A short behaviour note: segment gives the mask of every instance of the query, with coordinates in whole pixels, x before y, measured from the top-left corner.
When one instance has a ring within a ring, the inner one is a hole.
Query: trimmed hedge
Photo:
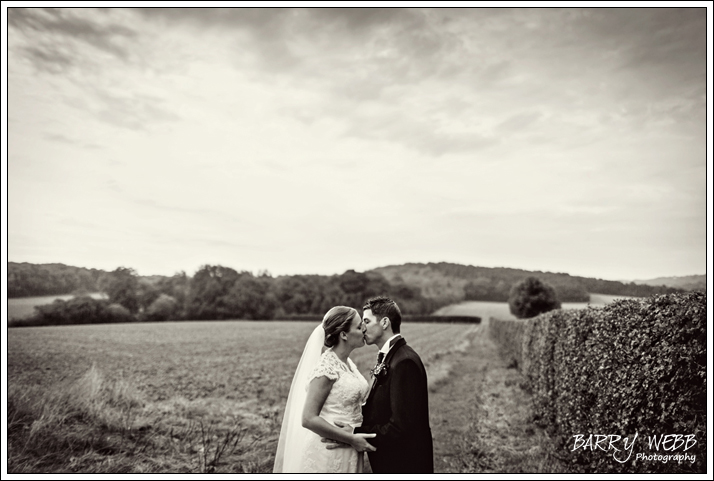
[[[324,315],[312,314],[293,314],[291,315],[282,315],[275,318],[274,320],[283,321],[287,320],[288,321],[311,321],[322,322]]]
[[[413,315],[404,315],[402,318],[402,322],[411,323],[473,323],[477,324],[481,322],[481,318],[477,316],[457,316]],[[305,314],[301,315],[285,315],[275,319],[277,320],[302,321],[322,321],[324,315],[318,315]]]
[[[471,316],[433,315],[406,315],[402,317],[402,322],[411,323],[468,323],[477,324],[481,322],[481,318],[477,316]]]
[[[522,355],[522,342],[525,325],[525,320],[502,320],[494,318],[490,318],[489,325],[489,335],[495,342],[499,349],[499,353],[503,359],[507,361],[510,365],[520,368],[523,364]]]
[[[489,333],[505,354],[516,360],[532,394],[534,419],[555,439],[554,452],[571,465],[575,473],[706,473],[706,294],[698,292],[680,294],[659,295],[643,299],[618,300],[602,308],[552,311],[531,319],[514,321],[491,320]],[[685,452],[696,457],[695,462],[661,462],[636,459],[636,454],[682,454],[682,451],[649,450],[648,437],[669,434],[694,435],[697,443]],[[616,462],[604,449],[574,449],[574,435],[615,435],[632,438],[636,432],[638,436],[631,459],[623,463]]]

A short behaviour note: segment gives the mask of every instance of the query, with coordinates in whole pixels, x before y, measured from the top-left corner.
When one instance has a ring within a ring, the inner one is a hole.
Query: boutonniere
[[[374,368],[370,370],[370,373],[372,377],[382,377],[386,375],[387,373],[388,368],[386,364],[383,362],[379,362]]]

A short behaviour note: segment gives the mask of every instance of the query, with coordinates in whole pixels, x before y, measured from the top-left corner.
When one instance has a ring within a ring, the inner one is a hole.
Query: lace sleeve
[[[339,377],[339,364],[331,350],[327,350],[322,354],[318,363],[308,377],[308,384],[315,378],[322,376],[326,376],[329,380],[336,381]]]

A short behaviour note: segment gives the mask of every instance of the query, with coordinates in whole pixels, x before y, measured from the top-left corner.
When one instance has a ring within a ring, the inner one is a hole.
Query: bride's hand
[[[321,442],[327,444],[326,449],[330,450],[335,449],[342,448],[350,446],[349,444],[335,440],[330,438],[322,437]],[[333,424],[337,427],[351,434],[353,433],[353,428],[350,426],[342,423],[336,420]]]
[[[373,452],[377,450],[376,448],[367,442],[367,439],[373,438],[377,435],[373,433],[357,433],[353,435],[353,440],[350,444],[356,451],[361,452]]]

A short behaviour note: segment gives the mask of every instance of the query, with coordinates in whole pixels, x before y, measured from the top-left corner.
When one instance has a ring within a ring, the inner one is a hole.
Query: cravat
[[[378,365],[383,361],[384,357],[384,353],[380,351],[378,354],[377,361],[376,365],[377,364]]]

